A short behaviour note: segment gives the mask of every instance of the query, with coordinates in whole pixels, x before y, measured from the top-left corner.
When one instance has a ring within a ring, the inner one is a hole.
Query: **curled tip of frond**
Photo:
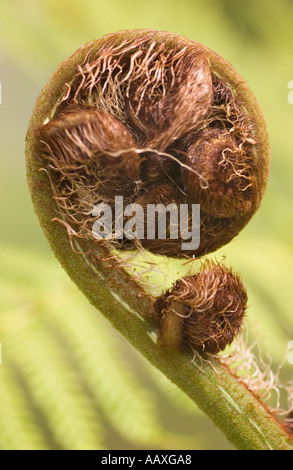
[[[239,276],[223,264],[207,261],[202,266],[199,272],[195,275],[184,277],[176,281],[175,285],[156,300],[155,307],[155,312],[162,317],[162,334],[164,334],[164,316],[177,315],[181,320],[181,344],[195,351],[203,351],[214,354],[226,348],[241,331],[247,304],[247,295],[246,290]]]
[[[113,207],[115,194],[126,196],[125,204],[147,201],[155,205],[158,198],[174,203],[179,210],[180,204],[201,205],[200,246],[187,252],[181,250],[181,240],[159,239],[145,243],[145,248],[157,253],[175,257],[199,257],[215,250],[227,243],[245,226],[259,205],[266,183],[266,172],[259,157],[255,118],[248,113],[242,94],[212,69],[211,52],[199,44],[168,33],[145,31],[132,31],[106,36],[93,50],[89,50],[65,86],[63,93],[51,113],[49,121],[40,127],[37,137],[42,145],[42,157],[53,188],[53,195],[62,218],[72,225],[77,236],[91,237],[92,217],[86,217],[97,203],[104,202]]]

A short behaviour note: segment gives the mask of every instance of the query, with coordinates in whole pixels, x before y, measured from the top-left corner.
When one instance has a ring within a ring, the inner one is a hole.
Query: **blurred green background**
[[[2,101],[0,108],[1,183],[0,188],[0,338],[2,363],[0,367],[0,449],[233,449],[222,433],[173,385],[147,363],[90,305],[68,278],[52,254],[42,233],[33,210],[25,179],[24,142],[28,121],[36,99],[47,78],[65,58],[84,43],[108,33],[123,29],[146,28],[166,30],[187,36],[208,46],[227,59],[244,77],[254,92],[264,112],[270,135],[272,163],[269,185],[261,207],[251,222],[236,239],[217,253],[218,259],[224,254],[228,263],[241,273],[249,293],[248,321],[257,332],[264,350],[272,359],[272,367],[275,371],[283,362],[281,375],[284,381],[292,379],[292,367],[286,359],[288,342],[293,339],[293,154],[293,106],[288,103],[288,82],[293,79],[293,4],[291,0],[270,1],[194,0],[169,1],[99,0],[0,0],[0,80],[2,87]]]

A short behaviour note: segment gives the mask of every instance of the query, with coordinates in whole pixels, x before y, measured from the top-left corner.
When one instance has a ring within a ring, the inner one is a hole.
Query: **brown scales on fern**
[[[247,116],[240,99],[211,69],[206,51],[197,44],[185,44],[167,39],[159,39],[149,32],[121,41],[114,35],[108,38],[97,53],[88,55],[84,63],[78,66],[71,83],[67,85],[52,119],[40,128],[40,138],[44,143],[44,155],[47,160],[55,197],[59,204],[60,211],[79,236],[92,237],[91,230],[93,219],[90,214],[94,205],[102,201],[114,205],[114,195],[124,195],[126,204],[147,199],[149,203],[157,204],[157,197],[151,198],[152,193],[164,201],[164,185],[169,184],[172,189],[172,203],[201,204],[201,244],[195,251],[181,251],[181,240],[159,240],[145,241],[145,247],[156,253],[176,257],[192,256],[199,257],[230,241],[246,224],[260,203],[260,168],[254,154],[255,138],[253,134],[254,125]]]
[[[175,316],[179,317],[182,331],[180,346],[196,351],[206,352],[214,354],[222,350],[233,341],[234,337],[238,335],[241,330],[247,302],[247,296],[245,288],[239,276],[225,266],[211,261],[205,261],[198,273],[192,276],[187,276],[177,280],[173,287],[160,296],[156,301],[154,309],[157,314],[162,316],[162,326],[163,330],[166,317]],[[170,325],[170,319],[167,320]]]

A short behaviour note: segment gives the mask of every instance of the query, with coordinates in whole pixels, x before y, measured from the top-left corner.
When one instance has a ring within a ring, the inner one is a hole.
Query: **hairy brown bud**
[[[80,185],[85,187],[94,185],[97,193],[101,195],[129,194],[134,191],[135,187],[139,180],[140,159],[136,152],[136,144],[130,132],[124,124],[112,114],[93,107],[80,106],[67,109],[54,119],[39,129],[40,139],[45,142],[51,169],[65,176],[68,180],[75,179],[76,183],[80,180]]]
[[[194,200],[200,201],[203,211],[215,217],[222,218],[233,217],[251,212],[254,208],[256,196],[254,194],[256,190],[253,162],[249,150],[242,147],[227,129],[208,128],[200,132],[195,141],[188,148],[186,162],[189,168],[184,168],[182,172],[182,180],[186,193]],[[190,168],[196,171],[190,171]]]
[[[90,228],[94,220],[89,216],[94,206],[101,201],[113,207],[115,196],[126,196],[125,203],[158,204],[186,204],[190,207],[194,204],[201,205],[200,244],[198,248],[182,250],[180,237],[176,240],[169,237],[142,241],[142,245],[150,251],[174,257],[199,257],[215,250],[231,240],[248,222],[259,206],[267,183],[269,167],[268,142],[264,120],[253,95],[243,80],[228,63],[201,44],[165,32],[137,30],[109,35],[87,47],[87,53],[80,52],[83,59],[77,64],[47,119],[38,131],[44,167],[49,176],[58,209],[67,225],[74,225],[74,233],[94,239]],[[113,247],[122,248],[128,246],[119,240],[111,242]]]
[[[138,131],[143,145],[147,147],[163,150],[173,142],[181,137],[191,130],[196,128],[202,124],[210,111],[212,98],[212,78],[206,55],[198,51],[188,51],[180,44],[172,44],[164,43],[157,47],[154,42],[145,48],[145,53],[141,55],[143,64],[147,64],[148,72],[143,75],[139,74],[138,78],[131,81],[128,94],[126,98],[128,117],[131,126]]]
[[[173,327],[169,317],[175,316],[177,320],[175,329],[180,331],[180,345],[196,351],[203,351],[214,354],[226,348],[240,332],[245,314],[247,299],[246,290],[239,276],[235,274],[232,270],[221,264],[208,261],[203,265],[198,273],[192,276],[183,277],[175,283],[173,287],[159,297],[156,301],[154,308],[161,320],[161,335],[167,334],[163,331],[166,324],[169,329]],[[178,318],[180,323],[180,328],[178,328]],[[169,337],[171,332],[166,332]]]

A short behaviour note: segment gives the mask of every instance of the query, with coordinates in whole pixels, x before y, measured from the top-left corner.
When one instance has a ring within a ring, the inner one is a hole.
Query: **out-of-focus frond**
[[[55,264],[20,252],[2,248],[1,252],[0,323],[0,338],[2,346],[2,364],[0,368],[0,427],[0,448],[36,449],[40,448],[77,449],[99,449],[107,447],[107,435],[109,426],[129,448],[199,448],[199,439],[191,434],[182,435],[164,427],[161,421],[156,396],[156,386],[153,380],[147,388],[133,370],[125,354],[125,345],[120,337],[97,311],[93,309]]]

